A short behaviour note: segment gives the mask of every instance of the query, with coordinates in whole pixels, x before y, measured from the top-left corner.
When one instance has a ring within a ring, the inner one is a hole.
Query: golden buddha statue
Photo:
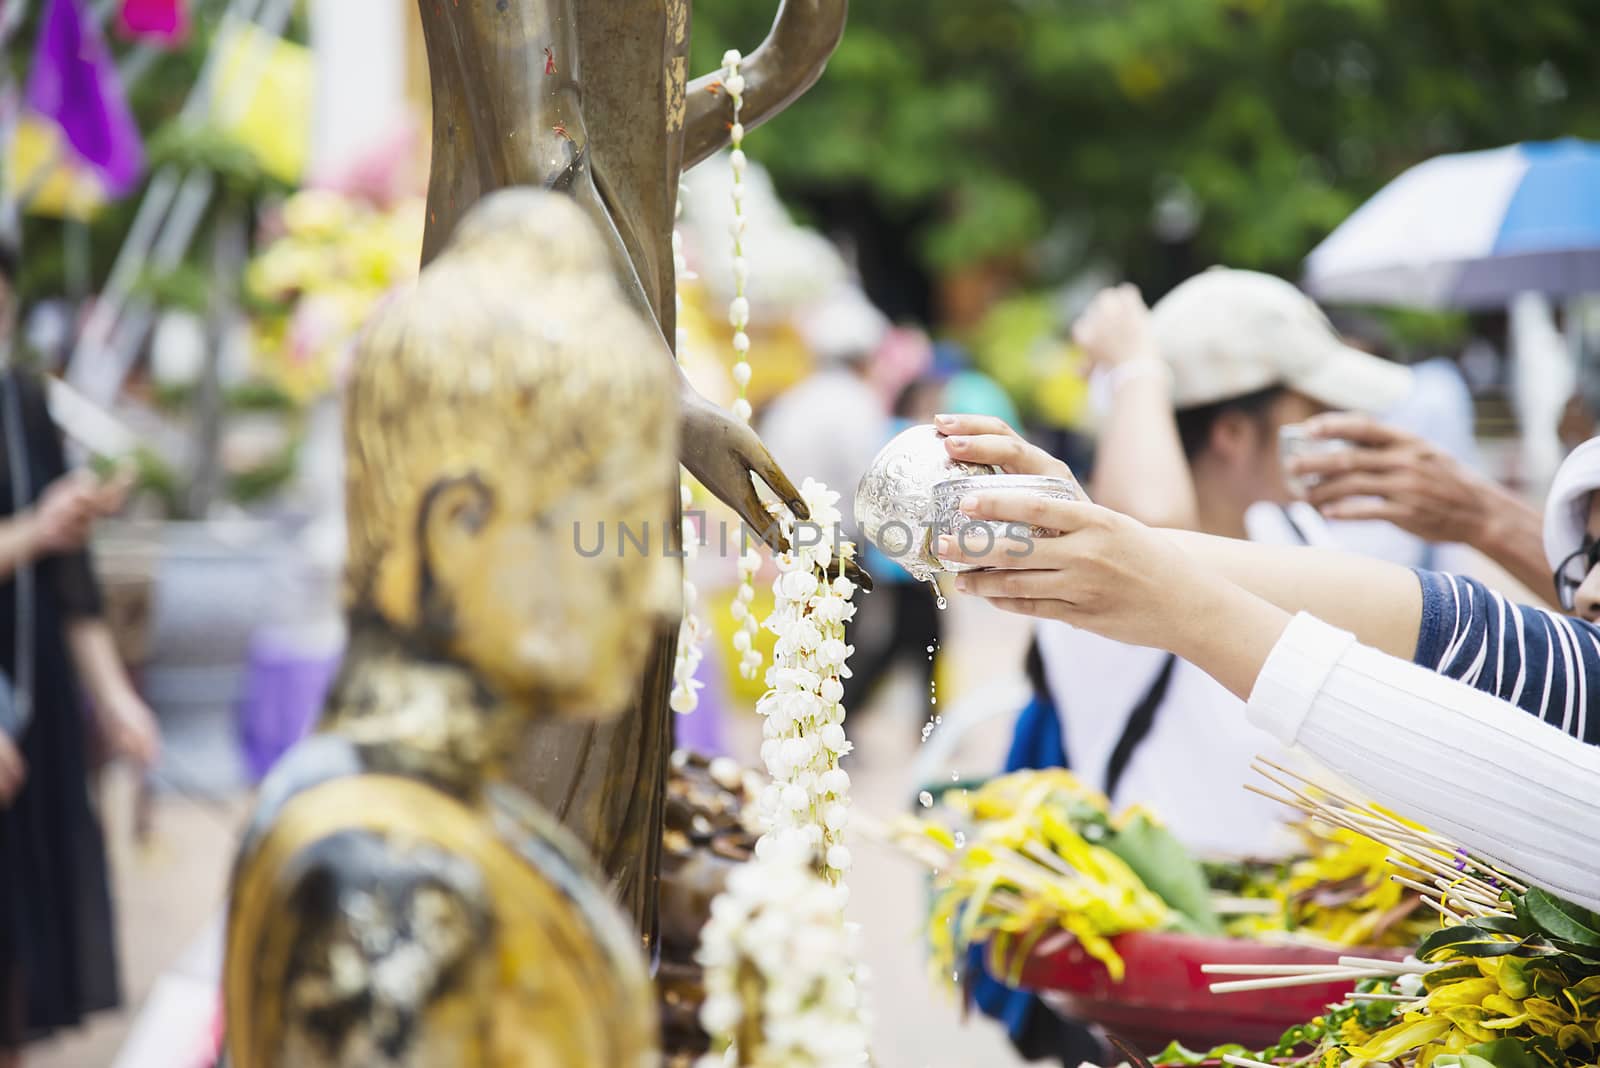
[[[380,311],[361,343],[346,396],[349,650],[317,733],[291,751],[269,776],[234,870],[224,974],[230,1068],[645,1068],[659,1063],[657,1013],[637,932],[612,902],[581,846],[505,778],[506,762],[522,736],[543,720],[601,721],[627,708],[658,628],[681,611],[678,572],[658,545],[642,551],[615,531],[658,531],[661,491],[676,475],[677,408],[669,364],[628,358],[656,340],[615,282],[603,239],[568,197],[511,189],[480,201],[411,291]]]
[[[680,175],[727,143],[733,107],[710,73],[690,83],[686,75],[691,0],[499,0],[466,4],[419,0],[433,102],[432,154],[423,262],[445,249],[458,218],[491,191],[513,185],[546,188],[568,194],[588,215],[604,239],[616,281],[653,327],[649,342],[610,356],[617,371],[644,361],[672,368],[675,306],[671,233]],[[629,715],[606,723],[544,722],[524,736],[514,778],[590,848],[648,943],[654,941],[666,770],[674,733],[669,700],[677,624],[660,626]],[[749,427],[703,398],[678,374],[681,464],[739,515],[748,529],[782,549],[782,538],[756,491],[757,478],[802,519],[807,513],[794,486]],[[849,0],[781,0],[769,37],[745,60],[742,123],[751,129],[778,113],[816,81],[842,35]],[[662,481],[655,516],[675,546],[679,500],[675,475]],[[852,576],[865,585],[871,581],[852,566]]]

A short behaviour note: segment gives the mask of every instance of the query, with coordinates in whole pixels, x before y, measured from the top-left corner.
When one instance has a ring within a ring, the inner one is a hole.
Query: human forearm
[[[1097,442],[1095,467],[1089,490],[1093,500],[1154,527],[1192,528],[1196,522],[1197,508],[1195,492],[1171,405],[1169,380],[1164,364],[1153,354],[1119,366],[1111,372],[1112,400]]]
[[[94,708],[101,733],[113,753],[128,758],[145,767],[152,766],[158,757],[160,746],[160,732],[153,714],[135,689],[125,669],[108,626],[100,617],[81,617],[67,625],[69,652]]]
[[[1552,581],[1551,571],[1545,556],[1542,537],[1542,516],[1525,499],[1494,483],[1489,483],[1485,491],[1484,517],[1469,545],[1502,568],[1546,602],[1550,601]]]
[[[1356,635],[1362,642],[1391,655],[1409,660],[1414,656],[1421,622],[1422,594],[1415,576],[1406,568],[1360,556],[1307,547],[1262,545],[1187,531],[1164,531],[1202,569],[1228,580],[1288,613],[1307,612]]]
[[[1208,578],[1197,581],[1197,595],[1189,598],[1187,608],[1172,615],[1179,622],[1164,643],[1169,650],[1196,665],[1241,699],[1248,699],[1264,665],[1290,620],[1289,613],[1226,579]]]
[[[7,577],[38,557],[38,538],[33,513],[25,512],[20,515],[16,515],[0,520],[0,577]]]
[[[1097,502],[1152,526],[1191,528],[1197,524],[1197,498],[1178,430],[1172,400],[1172,374],[1156,343],[1148,311],[1136,286],[1124,283],[1098,292],[1072,327],[1072,336],[1088,363],[1101,374],[1109,392],[1109,406],[1099,424],[1095,468],[1089,492]]]
[[[78,676],[87,689],[91,700],[99,707],[106,707],[133,696],[136,692],[123,664],[108,625],[100,617],[87,617],[71,621],[66,629],[69,652]]]

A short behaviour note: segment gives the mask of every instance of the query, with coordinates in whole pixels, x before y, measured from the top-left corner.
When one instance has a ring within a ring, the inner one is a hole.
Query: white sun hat
[[[1600,488],[1600,436],[1588,440],[1576,448],[1558,468],[1547,497],[1543,530],[1544,547],[1550,567],[1555,570],[1570,555],[1582,547],[1587,532],[1591,494]]]
[[[1162,298],[1152,309],[1152,324],[1157,347],[1173,372],[1174,406],[1185,409],[1229,400],[1275,386],[1285,386],[1331,408],[1380,414],[1404,401],[1412,386],[1409,369],[1345,344],[1315,302],[1286,280],[1258,272],[1216,267],[1188,279]]]

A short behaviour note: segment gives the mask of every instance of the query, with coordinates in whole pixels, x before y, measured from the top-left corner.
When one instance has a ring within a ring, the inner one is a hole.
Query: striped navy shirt
[[[1418,570],[1423,596],[1421,627],[1415,660],[1417,664],[1466,683],[1509,702],[1589,744],[1600,744],[1600,626],[1542,609],[1511,603],[1479,582],[1459,576]]]

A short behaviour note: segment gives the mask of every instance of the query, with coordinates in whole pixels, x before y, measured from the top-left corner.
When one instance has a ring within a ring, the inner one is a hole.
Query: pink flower
[[[190,27],[186,0],[122,0],[119,24],[123,33],[129,36],[156,38],[167,44],[179,44],[186,38]]]

